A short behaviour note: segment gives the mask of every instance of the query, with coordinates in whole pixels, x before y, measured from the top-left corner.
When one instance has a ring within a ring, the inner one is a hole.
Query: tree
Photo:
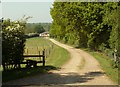
[[[41,33],[46,31],[50,31],[49,30],[51,23],[27,23],[26,26],[25,32],[26,34],[31,33]]]
[[[54,2],[53,7],[52,9],[51,7],[51,12],[50,12],[53,19],[53,21],[50,32],[51,35],[61,40],[63,40],[67,43],[73,44],[77,44],[77,46],[82,47],[88,47],[92,49],[93,50],[99,50],[99,46],[100,48],[104,43],[104,45],[106,48],[110,48],[109,38],[110,38],[111,33],[113,29],[112,29],[115,24],[111,25],[110,24],[107,20],[108,20],[107,17],[112,18],[109,16],[109,12],[111,15],[112,10],[115,10],[118,5],[118,3],[117,2],[113,3],[109,2],[89,2]]]
[[[36,33],[40,33],[45,32],[44,28],[39,24],[35,26],[34,30]]]

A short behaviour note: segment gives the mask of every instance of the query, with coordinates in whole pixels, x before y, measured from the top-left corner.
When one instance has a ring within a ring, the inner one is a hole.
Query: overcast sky
[[[52,22],[52,19],[50,15],[50,8],[52,7],[53,1],[54,0],[2,0],[2,3],[0,5],[0,9],[2,9],[2,14],[0,14],[0,17],[9,18],[13,20],[16,20],[22,18],[23,15],[30,16],[34,17],[30,19],[29,20],[28,22],[36,23],[41,22]]]

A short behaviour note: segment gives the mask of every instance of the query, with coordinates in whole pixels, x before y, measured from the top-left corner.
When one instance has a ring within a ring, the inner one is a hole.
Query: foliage
[[[22,19],[18,21],[11,21],[10,19],[4,20],[3,19],[2,26],[2,63],[4,70],[8,69],[8,65],[11,63],[15,63],[14,69],[17,64],[18,64],[19,69],[20,67],[19,63],[23,60],[23,55],[24,49],[25,43],[24,45],[25,41],[24,32],[26,22],[28,18],[29,17]]]
[[[37,33],[42,33],[46,31],[44,29],[40,24],[36,26],[35,27],[34,31]]]
[[[53,7],[52,9],[51,7],[51,12],[50,12],[53,19],[53,22],[51,26],[50,33],[51,36],[56,38],[60,40],[62,40],[66,43],[72,44],[76,44],[77,47],[87,47],[93,50],[99,50],[104,51],[105,49],[109,49],[114,51],[115,47],[118,51],[118,54],[120,54],[119,48],[120,46],[118,44],[120,40],[119,38],[120,34],[118,34],[120,30],[119,27],[120,20],[119,15],[120,14],[119,9],[119,2],[80,2],[54,2]]]
[[[120,36],[119,38],[120,33],[119,35],[120,29],[120,25],[119,27],[120,21],[120,16],[119,18],[120,12],[120,5],[117,9],[112,11],[109,16],[110,16],[109,20],[107,21],[110,22],[111,27],[112,25],[112,30],[110,34],[110,38],[109,43],[110,41],[110,46],[112,49],[116,49],[118,51],[119,57],[120,55],[120,48],[119,44],[120,46],[119,40],[120,42]]]
[[[45,31],[49,31],[50,29],[51,23],[40,23],[42,27],[43,27]]]
[[[51,23],[27,23],[26,26],[25,32],[26,34],[31,33],[41,33],[45,31],[49,31]]]
[[[104,18],[109,20],[105,21],[109,24],[108,25],[112,27],[112,29],[110,33],[110,36],[109,39],[110,37],[109,42],[110,47],[113,51],[113,54],[115,58],[115,61],[112,62],[113,67],[118,67],[118,66],[120,62],[120,25],[119,27],[120,21],[120,16],[119,18],[120,12],[120,6],[117,6],[116,9],[113,10],[109,12],[105,12],[110,15],[107,16],[109,17]],[[108,5],[111,4],[110,2]],[[115,52],[116,49],[117,52]]]

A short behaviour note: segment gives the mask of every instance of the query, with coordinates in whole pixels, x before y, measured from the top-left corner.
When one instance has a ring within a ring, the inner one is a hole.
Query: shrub
[[[19,21],[14,22],[14,21],[12,22],[9,18],[8,20],[4,20],[2,23],[2,61],[3,69],[6,70],[7,70],[9,65],[13,63],[14,63],[14,68],[20,68],[20,62],[23,61],[23,57],[25,42],[24,30],[25,28],[25,22]]]

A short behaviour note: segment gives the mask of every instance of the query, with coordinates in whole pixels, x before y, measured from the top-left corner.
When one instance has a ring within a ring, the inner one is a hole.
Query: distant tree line
[[[46,31],[49,31],[50,29],[50,27],[51,23],[27,23],[26,26],[25,32],[26,34],[31,33],[42,33]]]
[[[49,32],[51,24],[52,23],[39,23],[42,25],[46,32]]]
[[[53,7],[50,12],[53,20],[50,31],[51,37],[58,38],[56,39],[62,40],[66,43],[73,44],[77,47],[86,47],[91,49],[92,50],[97,50],[105,52],[109,55],[108,53],[111,53],[112,56],[112,51],[117,50],[117,56],[119,56],[120,58],[120,2],[54,2]]]

